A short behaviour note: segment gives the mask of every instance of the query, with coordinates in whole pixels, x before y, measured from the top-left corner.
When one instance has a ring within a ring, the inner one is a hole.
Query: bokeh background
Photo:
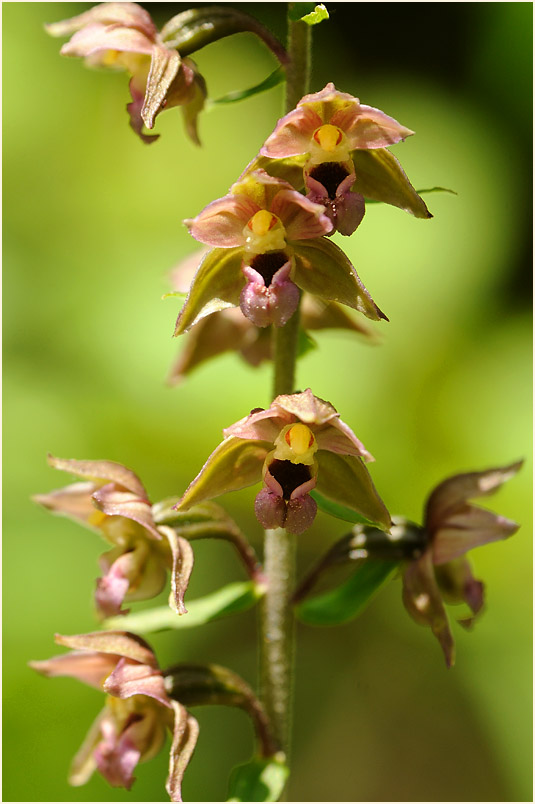
[[[390,323],[377,325],[383,345],[372,347],[342,333],[319,334],[320,347],[300,362],[298,383],[332,402],[376,457],[372,477],[391,511],[419,520],[426,493],[448,474],[527,459],[524,470],[487,504],[523,524],[514,538],[473,553],[475,573],[487,582],[487,610],[470,635],[455,625],[457,667],[447,672],[439,647],[429,632],[413,623],[402,607],[399,581],[392,582],[358,620],[334,630],[299,627],[291,800],[531,801],[531,241],[531,3],[332,3],[330,21],[315,28],[313,91],[331,81],[410,126],[418,134],[394,149],[416,188],[443,185],[459,193],[427,197],[434,219],[421,222],[390,206],[370,205],[359,232],[342,243]],[[270,367],[252,370],[232,354],[204,366],[179,388],[167,388],[164,379],[181,343],[171,339],[178,303],[162,299],[169,269],[196,248],[181,222],[228,189],[282,114],[282,87],[233,106],[215,108],[201,117],[202,150],[187,142],[178,109],[157,119],[158,143],[145,148],[127,127],[127,77],[84,69],[79,61],[59,58],[59,42],[46,36],[42,24],[81,13],[87,3],[4,3],[4,796],[7,801],[165,800],[166,752],[139,769],[132,793],[109,788],[98,776],[80,790],[66,785],[68,764],[103,701],[99,693],[68,679],[43,680],[25,664],[57,653],[52,634],[94,630],[92,593],[99,555],[105,547],[93,534],[30,503],[30,494],[56,488],[70,479],[46,466],[46,455],[122,461],[141,476],[153,499],[182,492],[220,438],[222,428],[269,399]],[[185,800],[225,800],[229,768],[250,756],[253,735],[243,713],[207,707],[197,711],[202,733],[184,784]],[[211,661],[230,666],[255,683],[256,614],[251,612],[200,628],[151,638],[163,665],[182,660]],[[251,35],[243,34],[204,48],[196,57],[213,97],[258,83],[275,67],[271,54]],[[225,544],[198,542],[190,600],[243,575]],[[299,565],[304,570],[347,526],[319,514],[312,530],[299,539]],[[261,532],[252,512],[253,489],[227,496],[223,502],[260,549]],[[285,3],[239,4],[285,37]],[[152,2],[150,10],[159,25],[186,5]]]

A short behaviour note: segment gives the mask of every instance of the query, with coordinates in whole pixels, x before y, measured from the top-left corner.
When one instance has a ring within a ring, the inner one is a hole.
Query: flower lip
[[[271,251],[255,255],[250,263],[250,267],[260,275],[264,281],[265,286],[268,287],[271,285],[274,275],[288,262],[288,258],[284,251]]]
[[[281,487],[283,499],[287,501],[291,499],[292,495],[298,488],[312,479],[311,467],[300,463],[294,463],[289,460],[274,459],[270,463],[268,467],[269,474],[274,478]]]
[[[341,162],[327,161],[314,166],[308,174],[312,179],[320,183],[326,190],[330,200],[335,200],[338,193],[339,187],[351,174],[349,170]]]

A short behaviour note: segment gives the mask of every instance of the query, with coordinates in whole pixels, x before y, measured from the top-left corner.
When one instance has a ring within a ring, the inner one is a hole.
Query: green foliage
[[[324,20],[329,19],[329,14],[324,4],[306,3],[296,3],[290,8],[289,17],[292,21],[296,21],[300,20],[311,26],[318,24]]]
[[[296,608],[296,615],[303,622],[310,625],[336,625],[344,623],[358,616],[364,609],[383,585],[392,575],[398,566],[398,562],[371,560],[366,560],[360,564],[352,575],[341,585],[321,595],[305,599]]]
[[[349,508],[340,504],[333,502],[322,495],[315,489],[310,492],[310,496],[314,498],[320,510],[339,519],[356,524],[373,524],[371,521]]]
[[[277,86],[285,81],[285,72],[282,67],[279,67],[269,75],[261,82],[250,88],[243,90],[239,90],[231,92],[219,98],[209,101],[209,106],[214,106],[232,103],[246,99]]]
[[[229,783],[229,801],[240,802],[263,802],[278,801],[285,785],[289,772],[287,765],[280,759],[276,757],[264,758],[256,757],[247,763],[238,766],[233,769]]]

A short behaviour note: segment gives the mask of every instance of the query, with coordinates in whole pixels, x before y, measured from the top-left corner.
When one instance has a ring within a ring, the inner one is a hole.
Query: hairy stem
[[[276,738],[288,754],[290,740],[295,625],[291,605],[295,574],[295,537],[284,529],[266,530],[264,569],[268,589],[261,603],[261,625],[260,654],[262,699]],[[303,22],[288,20],[288,50],[290,61],[287,71],[286,100],[286,111],[290,111],[308,90],[310,67],[311,28]],[[274,395],[293,393],[294,389],[299,327],[299,309],[285,326],[280,328],[274,327]]]

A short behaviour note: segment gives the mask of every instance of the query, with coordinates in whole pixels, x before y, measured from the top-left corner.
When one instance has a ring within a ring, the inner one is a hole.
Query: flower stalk
[[[295,573],[295,537],[282,528],[265,530],[264,567],[267,589],[261,604],[260,629],[260,669],[262,701],[276,737],[288,757],[289,751],[294,663],[295,624],[291,604]],[[289,64],[287,68],[285,111],[290,111],[308,90],[310,77],[311,27],[299,20],[292,21],[288,12],[288,44]],[[299,328],[299,306],[285,326],[273,328],[273,352],[274,374],[273,399],[280,394],[288,394],[294,391]],[[289,3],[289,13],[295,4]]]

